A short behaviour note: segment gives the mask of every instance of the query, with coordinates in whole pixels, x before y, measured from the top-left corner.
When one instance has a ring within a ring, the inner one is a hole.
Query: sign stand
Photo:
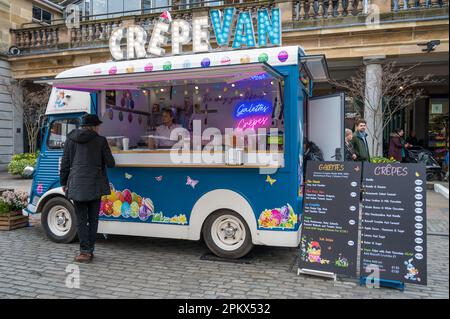
[[[310,269],[302,268],[298,268],[297,275],[304,274],[309,275],[313,275],[328,278],[333,279],[333,281],[335,281],[337,280],[337,276],[335,273],[329,272],[321,271]]]
[[[381,279],[374,279],[374,283],[378,283],[380,287],[384,287],[391,288],[399,290],[403,292],[405,288],[405,286],[404,282],[391,280]],[[363,276],[360,276],[360,286],[364,286],[366,283],[366,281],[367,277]]]

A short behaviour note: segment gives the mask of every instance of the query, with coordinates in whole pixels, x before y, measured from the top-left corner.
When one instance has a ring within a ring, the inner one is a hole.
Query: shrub
[[[6,213],[12,211],[17,211],[22,209],[26,207],[28,203],[28,193],[20,191],[7,191],[3,192],[0,198],[0,213]]]
[[[23,171],[26,166],[30,166],[35,167],[37,161],[38,155],[38,153],[34,154],[35,153],[25,153],[21,154],[17,154],[13,155],[11,162],[8,165],[8,172],[13,175],[19,175],[23,177],[24,177],[23,172]]]

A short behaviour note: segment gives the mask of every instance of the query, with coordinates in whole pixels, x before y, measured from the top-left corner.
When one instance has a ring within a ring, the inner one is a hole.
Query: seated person
[[[170,148],[179,141],[176,140],[170,140],[170,137],[172,130],[182,127],[178,124],[174,124],[174,115],[170,109],[164,109],[162,113],[162,122],[164,123],[156,128],[156,136],[149,139],[149,148]],[[182,137],[179,136],[178,140]]]

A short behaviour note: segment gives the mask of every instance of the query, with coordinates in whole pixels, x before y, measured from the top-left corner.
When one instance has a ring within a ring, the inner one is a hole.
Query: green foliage
[[[20,154],[14,154],[11,161],[8,165],[8,172],[13,175],[19,175],[23,177],[23,171],[26,166],[30,166],[35,167],[39,153],[24,153]]]
[[[0,198],[0,215],[3,215],[9,212],[10,210],[9,206]]]
[[[388,163],[394,163],[398,162],[393,158],[389,158],[381,157],[375,157],[371,158],[371,163],[377,164]]]

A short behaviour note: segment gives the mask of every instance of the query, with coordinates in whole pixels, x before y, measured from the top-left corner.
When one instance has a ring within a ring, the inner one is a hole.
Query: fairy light
[[[248,47],[255,47],[256,43],[255,38],[251,14],[250,12],[240,12],[237,20],[236,27],[236,31],[232,47],[235,49],[241,48],[243,44]]]
[[[281,19],[280,8],[272,8],[271,14],[272,16],[272,22],[270,19],[268,10],[264,9],[258,10],[258,42],[259,46],[267,46],[267,36],[273,45],[281,45]]]
[[[231,32],[231,27],[233,20],[234,15],[236,11],[234,7],[230,7],[225,9],[223,19],[222,18],[222,14],[221,10],[211,10],[210,15],[216,39],[217,44],[222,47],[229,45],[230,36]]]
[[[159,56],[161,56],[165,54],[165,49],[162,48],[161,45],[166,45],[168,41],[168,37],[164,34],[168,32],[169,28],[169,24],[164,22],[158,21],[154,27],[150,41],[148,47],[148,53]]]
[[[145,45],[147,37],[147,34],[143,28],[139,26],[134,25],[127,28],[127,58],[130,59],[139,58],[143,58],[146,56]]]
[[[208,30],[209,26],[208,21],[208,16],[202,17],[193,17],[193,52],[209,52],[210,43],[209,45],[210,35]]]
[[[189,43],[190,39],[190,24],[185,20],[181,19],[177,19],[172,22],[172,54],[177,55],[182,53],[182,48],[183,44],[185,44]]]
[[[113,31],[109,40],[109,44],[110,50],[112,57],[116,60],[122,60],[124,57],[123,51],[121,48],[120,43],[124,35],[124,28],[118,28]]]

